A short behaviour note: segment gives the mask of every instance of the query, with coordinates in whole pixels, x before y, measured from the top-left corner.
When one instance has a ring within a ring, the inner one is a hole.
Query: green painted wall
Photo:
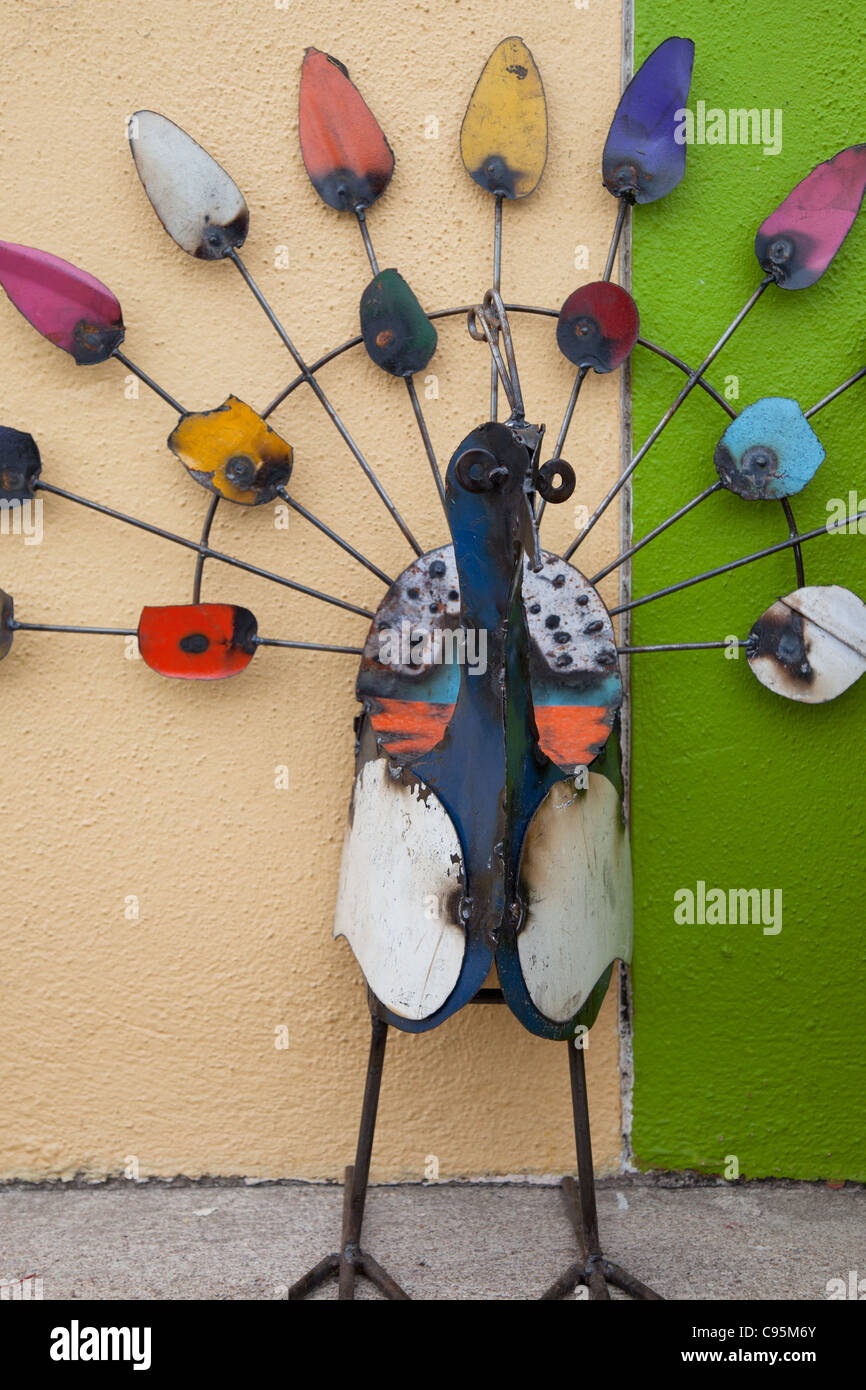
[[[807,707],[775,697],[756,682],[745,660],[704,652],[636,656],[633,661],[634,723],[633,818],[636,888],[634,1150],[640,1167],[687,1167],[721,1173],[728,1155],[737,1155],[741,1175],[865,1179],[866,989],[865,681],[828,706]],[[774,158],[751,146],[692,146],[685,182],[667,200],[634,213],[634,288],[645,334],[695,364],[704,356],[761,278],[752,246],[756,227],[815,163],[866,137],[862,24],[850,7],[794,1],[783,8],[696,0],[637,0],[636,65],[669,33],[690,35],[698,47],[690,105],[782,109],[783,148]],[[829,271],[813,288],[792,294],[770,288],[708,375],[720,390],[731,372],[739,377],[738,409],[764,395],[794,395],[806,408],[866,362],[866,211]],[[768,604],[797,585],[790,551],[637,610],[632,638],[639,644],[743,637]],[[724,493],[714,497],[634,560],[634,594],[640,595],[785,538],[780,504],[750,504]],[[643,533],[715,479],[711,454],[726,421],[718,406],[697,390],[635,474],[635,533]],[[801,531],[824,524],[829,500],[857,489],[866,507],[865,383],[822,411],[813,422],[827,450],[826,462],[794,507]],[[783,925],[778,935],[764,935],[760,925],[675,926],[673,893],[702,879],[709,887],[782,889]],[[807,583],[842,583],[866,597],[866,536],[821,536],[804,548]],[[642,442],[675,395],[683,378],[639,348],[634,371],[635,444]]]

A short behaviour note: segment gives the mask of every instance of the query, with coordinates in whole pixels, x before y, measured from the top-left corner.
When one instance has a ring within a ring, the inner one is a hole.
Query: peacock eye
[[[473,448],[465,451],[457,461],[455,470],[458,482],[464,490],[475,493],[490,491],[503,485],[509,477],[509,471],[491,451],[479,448]]]

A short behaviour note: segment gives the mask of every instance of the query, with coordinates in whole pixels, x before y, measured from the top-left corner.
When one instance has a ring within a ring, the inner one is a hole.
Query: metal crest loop
[[[469,310],[467,316],[467,327],[471,337],[476,341],[486,341],[507,397],[513,421],[523,422],[525,414],[508,314],[501,296],[497,290],[489,289],[485,294],[483,301]],[[504,360],[499,344],[500,335],[505,351]]]

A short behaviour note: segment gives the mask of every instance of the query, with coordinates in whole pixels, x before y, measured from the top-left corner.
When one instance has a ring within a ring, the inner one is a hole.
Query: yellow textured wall
[[[368,1034],[364,987],[348,946],[329,938],[337,871],[352,772],[355,659],[261,650],[244,676],[217,684],[166,681],[126,655],[122,638],[19,634],[2,671],[2,807],[4,838],[0,1012],[3,1110],[0,1175],[33,1177],[120,1172],[135,1156],[140,1173],[334,1177],[351,1155],[359,1110]],[[457,146],[461,116],[481,66],[498,39],[519,32],[532,48],[547,88],[551,152],[541,188],[526,204],[505,207],[503,286],[506,298],[556,307],[578,283],[600,276],[615,209],[599,181],[601,146],[620,86],[620,7],[612,2],[578,10],[567,0],[382,2],[243,0],[88,0],[42,7],[6,0],[1,60],[3,237],[49,249],[99,276],[119,295],[128,329],[125,350],[189,409],[213,408],[232,391],[260,410],[294,374],[288,357],[231,265],[194,262],[163,233],[141,189],[126,145],[125,118],[141,105],[165,112],[209,148],[243,188],[252,213],[245,259],[310,359],[357,332],[357,300],[369,276],[355,222],[323,206],[307,181],[297,147],[297,87],[303,47],[314,44],[344,60],[382,123],[398,157],[393,184],[368,219],[382,266],[398,265],[428,310],[480,298],[490,279],[493,203],[462,171]],[[474,1008],[422,1038],[391,1034],[373,1176],[418,1177],[434,1153],[442,1175],[560,1171],[573,1165],[565,1049],[529,1037],[504,1009]],[[4,300],[0,304],[0,420],[37,437],[47,480],[193,537],[209,501],[164,445],[174,413],[146,389],[130,400],[119,364],[83,368],[39,338]],[[48,496],[40,547],[3,535],[0,585],[14,594],[19,620],[136,627],[141,606],[190,600],[194,555]],[[321,379],[420,538],[440,544],[444,525],[403,389],[356,352],[325,370]],[[403,540],[309,392],[297,392],[272,422],[295,445],[295,494],[395,574],[411,558]],[[223,506],[214,527],[215,546],[370,606],[381,596],[375,579],[295,517],[288,531],[275,529],[273,510]],[[247,604],[264,635],[359,644],[365,622],[217,564],[206,565],[203,598]],[[439,399],[425,405],[434,443],[443,462],[466,431],[486,417],[487,354],[456,319],[440,326]],[[618,381],[591,378],[565,455],[579,466],[578,500],[595,501],[619,468]],[[516,337],[529,416],[557,429],[572,380],[547,320],[520,321]],[[617,1162],[620,1124],[615,1005],[609,998],[588,1052],[598,1165]],[[611,513],[585,548],[590,574],[616,544],[618,520]],[[569,507],[548,510],[546,539],[561,545],[573,531]],[[589,247],[589,270],[574,269],[575,246]],[[275,789],[275,768],[290,767],[289,789]],[[132,894],[141,904],[137,922],[124,915]],[[288,1050],[273,1045],[278,1026],[288,1028]],[[428,116],[439,118],[438,140],[426,138]]]

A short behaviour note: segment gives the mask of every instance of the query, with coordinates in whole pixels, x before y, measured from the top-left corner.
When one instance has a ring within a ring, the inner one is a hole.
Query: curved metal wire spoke
[[[327,525],[316,517],[301,504],[289,495],[283,486],[276,490],[281,499],[290,507],[370,571],[386,585],[389,589],[394,581],[383,571],[353,546],[342,538]]]
[[[866,365],[804,412],[804,417],[808,419],[848,389],[866,376]]]
[[[861,511],[855,514],[847,516],[838,522],[828,523],[812,531],[795,536],[742,558],[715,568],[689,579],[667,587],[609,610],[611,617],[621,613],[741,567],[754,561],[792,547],[804,542],[847,526],[866,517],[866,511]]]
[[[680,643],[622,647],[617,648],[617,653],[631,655],[645,653],[660,653],[678,651],[694,651],[729,648],[733,646],[741,648],[747,645],[746,639],[736,639],[731,641],[719,641],[692,643]]]
[[[594,586],[608,574],[617,568],[654,539],[695,508],[707,498],[724,488],[720,479],[711,485],[629,548],[591,578],[589,582]]]
[[[424,553],[408,526],[318,382],[286,331],[236,250],[232,247],[225,257],[233,262],[253,295],[297,365],[303,379],[311,388],[393,519],[410,545],[419,557]]]
[[[309,371],[312,375],[346,352],[362,344],[362,335],[355,335],[310,364]],[[639,336],[638,344],[674,365],[688,377],[698,375],[683,360],[649,339]],[[560,457],[583,377],[578,373],[572,392],[573,397],[554,450],[554,458]],[[300,372],[272,401],[263,412],[263,418],[268,418],[308,377]],[[504,307],[508,313],[523,313],[557,319],[559,311],[541,306],[506,303]],[[712,385],[701,376],[696,383],[733,418],[738,414]],[[435,311],[427,315],[432,320],[467,315],[475,306],[462,305]],[[445,505],[444,489],[437,465],[433,476],[441,499]],[[540,522],[544,509],[544,501],[540,498],[536,521]],[[429,437],[420,418],[419,423],[426,448]],[[428,449],[428,459],[433,469],[435,456]],[[414,390],[414,383],[407,379],[411,396]]]
[[[210,502],[202,529],[200,540],[203,546],[208,546],[212,525],[220,499],[219,494],[214,494]],[[201,592],[205,555],[200,552],[197,557],[194,578],[192,603],[198,605],[201,601]]]
[[[308,371],[314,374],[347,351],[362,344],[363,340],[360,334],[348,339],[322,356],[309,366]],[[687,376],[698,375],[683,360],[642,335],[636,343],[675,365]],[[548,307],[505,302],[504,307],[508,313],[520,313],[557,319],[560,311]],[[291,394],[306,381],[306,375],[300,372],[274,399],[262,413],[263,417],[267,417]],[[426,316],[431,320],[468,315],[474,306],[469,303],[457,306],[429,312]],[[710,396],[734,419],[737,413],[712,385],[701,376],[697,383]]]
[[[115,519],[210,558],[221,562],[342,609],[370,619],[376,617],[372,611],[256,566],[240,559],[212,549],[198,542],[177,535],[162,528],[77,495],[38,479],[33,486]]]
[[[308,367],[308,373],[314,374],[347,351],[363,343],[362,335],[355,335],[319,358]],[[308,379],[305,373],[299,373],[274,399],[262,413],[262,418],[267,418],[291,394]],[[525,313],[540,316],[558,318],[558,311],[540,306],[533,306],[505,303],[506,312]],[[474,306],[470,304],[465,304],[454,307],[430,312],[426,316],[431,320],[468,315]]]
[[[637,340],[638,345],[646,348],[677,367],[687,376],[694,375],[693,370],[683,360],[654,342],[641,336]],[[737,416],[737,412],[723,396],[702,375],[696,383],[734,420]]]
[[[348,350],[361,344],[363,340],[362,335],[356,335],[318,359],[308,367],[308,372],[313,375],[325,365],[338,357]],[[261,414],[264,420],[276,410],[283,401],[301,385],[307,383],[307,373],[299,373],[272,401]]]
[[[578,536],[565,553],[564,557],[567,561],[586,538],[608,507],[631,477],[638,465],[661,435],[701,377],[703,372],[714,360],[774,279],[769,273],[764,278],[698,368],[693,371],[672,404],[592,515]]]
[[[261,646],[349,654],[363,656],[364,648],[278,639],[264,638],[257,636],[253,639],[256,646]]]
[[[120,362],[153,392],[170,405],[182,416],[188,413],[185,408],[152,378],[139,367],[117,347],[113,351],[111,355]]]

